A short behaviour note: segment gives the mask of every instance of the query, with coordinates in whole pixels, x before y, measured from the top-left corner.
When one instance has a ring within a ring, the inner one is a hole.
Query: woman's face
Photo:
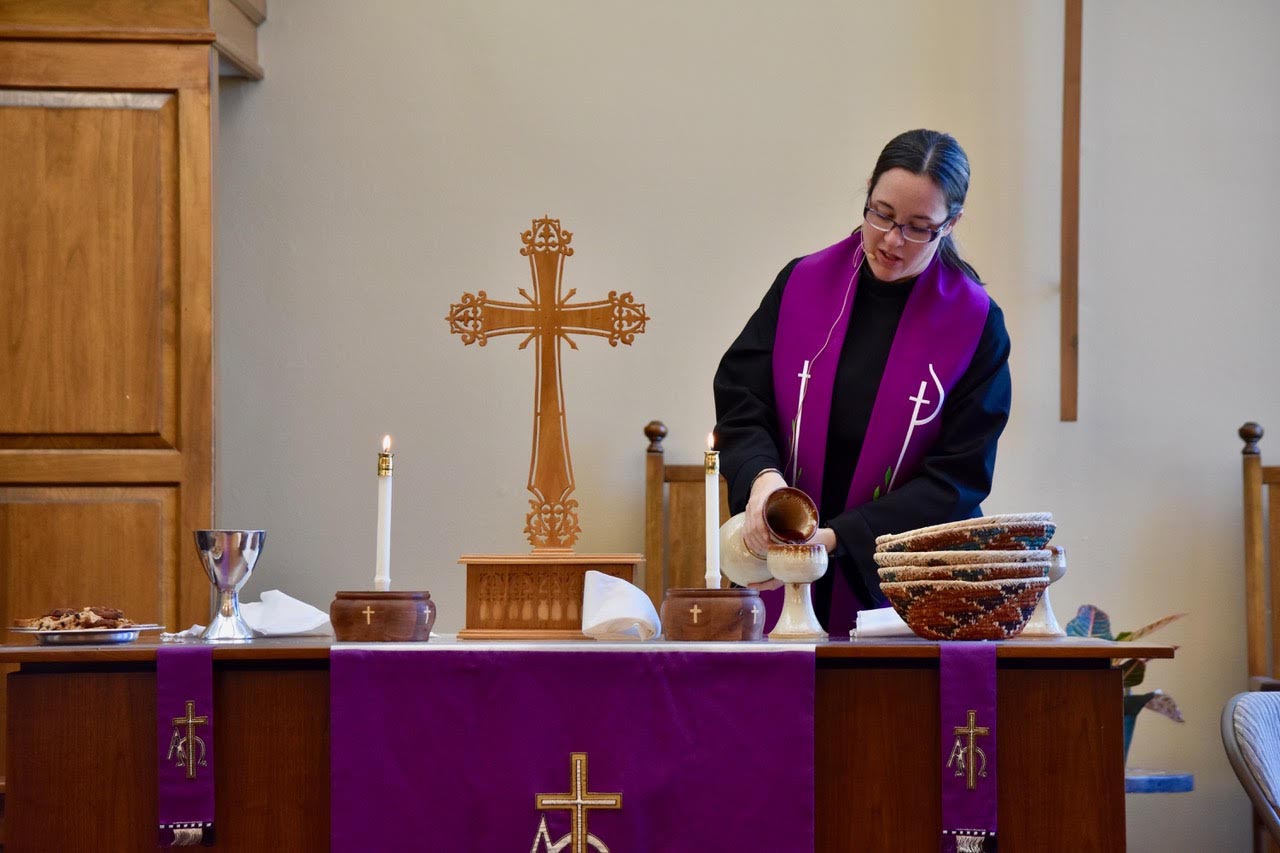
[[[944,195],[928,176],[914,174],[903,168],[893,168],[884,172],[874,186],[869,188],[868,204],[872,209],[902,225],[913,225],[949,233],[959,219],[959,213],[943,227],[948,209]],[[900,281],[920,274],[931,261],[940,244],[941,237],[928,243],[916,243],[905,240],[899,227],[885,233],[866,223],[862,229],[864,252],[872,271],[877,279],[888,282]]]

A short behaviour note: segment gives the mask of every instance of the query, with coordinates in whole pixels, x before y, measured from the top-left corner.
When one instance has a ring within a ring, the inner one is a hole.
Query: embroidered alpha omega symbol
[[[985,752],[975,744],[975,736],[986,736],[990,734],[989,727],[976,725],[976,710],[967,710],[967,725],[954,727],[955,740],[946,767],[956,766],[955,776],[966,776],[966,790],[976,790],[977,779],[987,777],[986,768],[987,762]],[[967,743],[963,740],[967,737]]]
[[[206,725],[210,722],[207,715],[196,716],[194,712],[195,700],[187,700],[185,704],[185,716],[172,718],[173,731],[166,760],[176,760],[176,767],[186,766],[186,779],[196,779],[196,766],[207,766],[205,742],[195,734],[196,726]]]

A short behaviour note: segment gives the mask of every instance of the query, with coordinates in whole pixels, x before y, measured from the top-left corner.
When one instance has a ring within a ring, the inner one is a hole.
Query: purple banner
[[[177,644],[158,647],[156,657],[159,835],[161,847],[212,845],[215,799],[214,776],[212,649],[209,645]]]
[[[332,850],[549,852],[729,850],[812,851],[814,844],[814,655],[812,647],[718,651],[640,645],[632,649],[536,650],[485,646],[408,650],[333,647],[331,657]]]
[[[945,853],[972,853],[995,850],[997,823],[996,644],[991,642],[944,642],[939,644],[940,658],[941,742],[942,746],[941,791],[942,836],[940,849]]]

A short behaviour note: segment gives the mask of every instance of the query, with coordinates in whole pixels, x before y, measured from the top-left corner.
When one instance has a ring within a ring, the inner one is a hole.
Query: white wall
[[[1237,426],[1251,418],[1280,431],[1280,406],[1264,366],[1280,358],[1273,322],[1280,296],[1267,274],[1280,194],[1280,57],[1273,48],[1280,4],[1149,0],[1085,4],[1079,423],[1057,421],[1057,311],[1061,82],[1061,2],[775,3],[705,2],[309,2],[273,0],[261,37],[267,80],[224,85],[220,110],[217,523],[267,527],[270,542],[250,592],[276,586],[325,608],[335,589],[366,588],[372,573],[376,443],[385,431],[397,440],[393,567],[397,587],[431,589],[444,631],[461,627],[464,596],[460,552],[522,552],[534,360],[509,337],[465,349],[443,321],[451,301],[478,288],[508,300],[529,280],[517,235],[545,212],[576,234],[565,281],[585,298],[631,289],[654,319],[630,350],[589,338],[564,358],[564,378],[585,553],[642,550],[642,425],[663,418],[670,457],[694,459],[714,418],[709,384],[718,358],[786,260],[839,239],[853,225],[866,178],[881,145],[899,130],[925,125],[952,131],[969,150],[975,175],[959,239],[1007,314],[1014,345],[1015,412],[1002,447],[989,512],[1053,509],[1071,568],[1052,596],[1064,619],[1086,600],[1104,606],[1121,628],[1185,609],[1192,616],[1156,638],[1180,645],[1177,661],[1153,663],[1147,680],[1178,698],[1189,722],[1140,719],[1130,764],[1195,771],[1194,795],[1128,797],[1131,850],[1245,850],[1248,807],[1223,757],[1216,724],[1222,703],[1244,684]]]

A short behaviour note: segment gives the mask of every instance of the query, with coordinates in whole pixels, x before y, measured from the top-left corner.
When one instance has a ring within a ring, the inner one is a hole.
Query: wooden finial
[[[1242,452],[1243,455],[1256,455],[1261,454],[1257,444],[1263,436],[1264,430],[1258,423],[1250,421],[1244,424],[1239,428],[1238,433],[1241,439],[1245,442],[1245,446]]]
[[[650,453],[663,453],[662,441],[666,436],[668,431],[665,425],[661,421],[653,420],[648,423],[644,428],[644,433],[650,442],[646,452]]]

